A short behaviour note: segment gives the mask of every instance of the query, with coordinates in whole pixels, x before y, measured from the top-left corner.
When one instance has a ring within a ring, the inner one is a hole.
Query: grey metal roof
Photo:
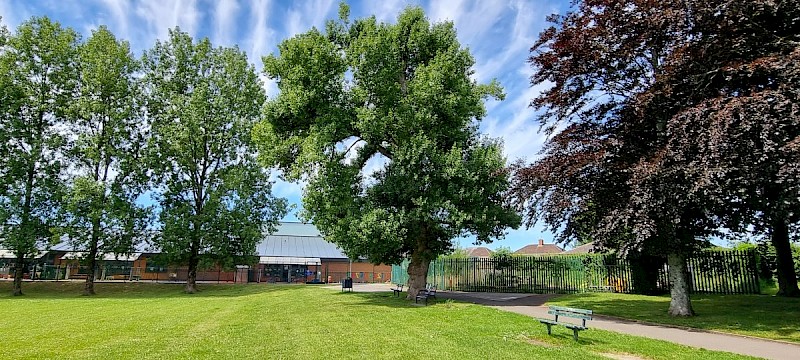
[[[296,222],[280,222],[277,227],[276,231],[272,235],[302,236],[308,236],[321,237],[321,234],[317,228],[313,224]]]
[[[270,235],[257,245],[256,250],[258,256],[306,257],[321,258],[332,258],[347,259],[340,249],[320,236],[300,236],[278,235]]]

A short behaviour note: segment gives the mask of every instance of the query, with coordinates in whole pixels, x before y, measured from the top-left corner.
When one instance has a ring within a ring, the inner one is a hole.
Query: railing
[[[438,259],[430,264],[427,282],[437,284],[438,289],[478,292],[568,293],[609,291],[627,293],[635,291],[631,265],[627,260],[611,255],[587,254],[587,255],[514,256],[501,258],[482,258]],[[704,251],[686,261],[690,276],[691,291],[697,293],[754,294],[760,291],[756,264],[758,255],[753,251]],[[669,291],[668,268],[665,264],[659,264],[656,287],[663,291]],[[408,262],[393,267],[392,279],[400,284],[408,281],[406,270]]]

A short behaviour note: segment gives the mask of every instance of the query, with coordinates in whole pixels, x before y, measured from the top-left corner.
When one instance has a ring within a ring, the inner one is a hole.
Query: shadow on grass
[[[24,282],[22,288],[24,296],[18,297],[11,296],[13,283],[9,282],[0,282],[0,299],[115,299],[175,298],[220,297],[240,297],[269,292],[293,291],[303,289],[304,285],[247,284],[198,284],[199,291],[194,294],[188,294],[183,291],[186,283],[161,283],[139,282],[111,283],[95,283],[95,289],[96,295],[90,296],[82,296],[84,282]]]
[[[404,295],[397,297],[391,291],[387,292],[339,292],[333,296],[351,297],[359,300],[348,305],[361,306],[381,306],[395,308],[415,308],[423,306],[425,304],[415,304],[413,300],[406,300]]]

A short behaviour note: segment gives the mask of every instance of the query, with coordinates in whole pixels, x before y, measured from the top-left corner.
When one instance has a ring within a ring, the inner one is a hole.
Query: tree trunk
[[[199,262],[198,248],[197,241],[193,241],[191,248],[191,253],[189,258],[188,267],[187,281],[185,289],[185,292],[189,294],[195,294],[198,290],[196,285],[197,269]]]
[[[83,294],[84,296],[88,296],[95,295],[94,285],[95,275],[95,270],[97,263],[96,259],[97,255],[97,232],[96,228],[93,223],[92,238],[90,244],[88,257],[88,261],[87,265],[89,268],[89,272],[86,278]]]
[[[689,286],[685,260],[685,256],[674,253],[670,253],[667,258],[669,269],[669,273],[671,300],[668,313],[672,316],[681,316],[688,317],[694,315],[689,295]]]
[[[773,222],[771,232],[771,241],[776,251],[776,265],[778,284],[777,296],[800,297],[800,290],[797,283],[797,275],[795,272],[789,235],[786,221],[781,218]]]
[[[23,295],[22,290],[22,278],[23,278],[25,262],[21,252],[19,252],[16,259],[15,264],[15,274],[13,284],[13,296],[19,296]]]
[[[409,276],[408,285],[407,299],[415,299],[419,292],[426,289],[428,269],[431,261],[427,245],[427,240],[426,236],[427,232],[424,226],[423,226],[420,233],[417,238],[416,244],[416,248],[411,254],[411,260],[407,271]]]
[[[430,263],[430,260],[420,254],[412,254],[410,263],[407,270],[409,276],[408,285],[407,299],[414,299],[420,291],[426,289],[427,279],[427,275]]]

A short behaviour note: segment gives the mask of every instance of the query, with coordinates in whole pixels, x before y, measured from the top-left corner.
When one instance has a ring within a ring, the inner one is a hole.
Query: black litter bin
[[[353,287],[353,279],[348,277],[349,278],[344,278],[341,283],[342,285],[342,289],[343,293],[346,289],[349,289],[349,291],[352,291]]]

